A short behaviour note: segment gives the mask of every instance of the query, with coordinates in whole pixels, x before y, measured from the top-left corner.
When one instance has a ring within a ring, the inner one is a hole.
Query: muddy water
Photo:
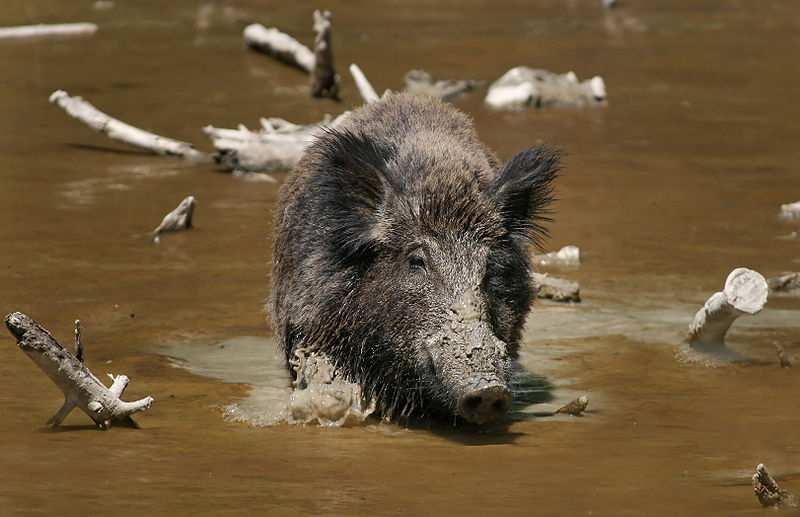
[[[800,491],[800,373],[776,367],[773,342],[800,354],[800,299],[772,299],[764,314],[736,324],[729,344],[752,361],[713,369],[676,360],[682,334],[695,310],[735,266],[748,265],[768,275],[800,268],[800,242],[776,238],[792,231],[776,220],[777,206],[800,198],[800,175],[797,170],[800,106],[794,99],[799,81],[800,3],[785,1],[688,0],[637,2],[603,13],[593,0],[497,2],[332,2],[339,69],[357,61],[379,90],[399,87],[406,70],[421,66],[443,77],[493,79],[518,63],[606,78],[611,102],[606,110],[491,113],[482,107],[479,93],[457,103],[472,115],[483,138],[504,157],[540,139],[568,151],[551,247],[577,243],[584,250],[584,265],[564,274],[581,282],[586,303],[570,307],[540,304],[527,326],[522,361],[552,386],[529,410],[546,409],[576,393],[589,393],[593,411],[583,419],[514,418],[506,430],[472,434],[449,428],[407,429],[385,425],[338,429],[288,426],[256,427],[224,420],[223,408],[247,400],[249,374],[232,383],[177,367],[164,350],[208,346],[247,336],[269,341],[261,303],[268,294],[270,219],[278,186],[237,180],[213,169],[129,151],[87,130],[45,101],[53,89],[64,88],[129,122],[205,146],[202,126],[255,125],[261,115],[310,122],[358,103],[353,85],[345,79],[343,104],[307,99],[304,76],[242,49],[240,30],[251,19],[280,26],[307,42],[311,38],[309,5],[266,6],[256,1],[116,1],[112,9],[94,10],[91,1],[4,0],[0,6],[0,25],[91,20],[102,27],[95,37],[0,43],[0,243],[0,310],[25,310],[68,342],[73,318],[82,319],[89,365],[98,373],[124,373],[132,378],[129,398],[153,394],[157,403],[138,419],[143,428],[94,432],[77,411],[55,432],[42,424],[61,405],[58,391],[4,335],[0,341],[0,514],[263,514],[664,515],[761,515],[747,479],[759,461],[781,476],[786,487]],[[197,196],[196,229],[152,245],[145,237],[165,212],[189,194]]]

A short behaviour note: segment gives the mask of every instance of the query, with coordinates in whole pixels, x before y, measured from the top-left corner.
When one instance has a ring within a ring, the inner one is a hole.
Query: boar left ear
[[[508,161],[489,186],[489,192],[500,209],[506,231],[512,238],[526,240],[531,242],[540,247],[543,239],[549,233],[542,223],[551,221],[549,206],[554,199],[552,183],[560,169],[560,157],[557,151],[544,147],[537,147],[520,152]]]
[[[372,251],[381,240],[380,211],[389,193],[394,190],[387,175],[387,162],[395,157],[396,149],[392,146],[376,141],[368,136],[348,130],[327,129],[318,142],[322,160],[321,193],[330,209],[329,225],[334,252],[345,261],[355,260]]]

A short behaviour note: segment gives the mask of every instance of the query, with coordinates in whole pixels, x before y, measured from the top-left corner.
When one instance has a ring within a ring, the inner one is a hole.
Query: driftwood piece
[[[55,36],[57,37],[64,36],[91,35],[98,31],[98,25],[91,23],[67,23],[65,24],[41,24],[24,26],[8,27],[0,27],[0,39],[12,39]]]
[[[310,74],[314,68],[315,60],[314,53],[307,47],[299,42],[291,36],[282,32],[275,28],[267,28],[260,24],[252,24],[245,27],[243,34],[245,42],[249,48],[266,54],[288,65],[293,66],[305,72]]]
[[[316,97],[324,97],[339,100],[339,77],[335,70],[331,40],[331,11],[315,10],[313,14],[313,29],[315,34],[314,47],[314,64],[311,74],[311,96]]]
[[[538,273],[532,273],[532,277],[536,290],[536,297],[544,299],[550,299],[557,302],[573,302],[577,303],[581,301],[579,284],[578,283],[544,274]]]
[[[510,70],[490,85],[484,102],[494,109],[519,109],[533,106],[538,108],[551,107],[576,107],[606,105],[607,98],[604,80],[599,75],[581,83],[573,72],[558,74],[543,70],[520,66]]]
[[[723,291],[715,293],[706,301],[704,305],[696,314],[690,326],[688,341],[693,348],[708,351],[720,350],[725,346],[724,338],[734,321],[743,314],[754,315],[761,311],[767,301],[768,293],[767,282],[760,273],[746,268],[737,268],[728,275]]]
[[[130,379],[123,375],[115,376],[109,375],[113,381],[112,386],[108,388],[91,373],[81,360],[69,352],[55,340],[49,332],[25,314],[17,312],[8,315],[5,320],[7,328],[18,341],[18,345],[63,392],[65,396],[65,402],[59,411],[48,421],[49,425],[58,426],[74,408],[78,407],[86,413],[100,429],[107,429],[114,423],[135,424],[131,417],[134,413],[148,409],[154,400],[149,396],[134,402],[124,402],[120,398]],[[79,325],[76,329],[76,340],[80,338]]]
[[[589,401],[587,396],[583,395],[576,399],[556,410],[553,414],[568,414],[574,416],[582,416],[584,412],[588,406]]]
[[[311,142],[316,134],[324,127],[336,128],[350,112],[346,112],[333,119],[327,118],[318,124],[300,125],[278,118],[262,118],[260,131],[252,131],[241,125],[236,129],[228,129],[206,126],[203,131],[211,138],[216,151],[215,160],[228,169],[250,172],[267,172],[290,169],[299,161],[305,149]]]
[[[195,149],[191,144],[160,136],[135,127],[120,121],[102,112],[80,97],[73,97],[63,90],[57,90],[51,94],[49,100],[63,109],[71,116],[77,119],[95,130],[104,134],[110,138],[157,154],[178,156],[187,159],[202,161],[209,159],[208,155]]]
[[[577,246],[571,245],[562,247],[559,251],[532,256],[532,263],[544,267],[578,267],[580,264],[580,250]]]
[[[483,81],[471,80],[437,80],[433,78],[431,74],[423,70],[411,70],[406,75],[404,79],[405,83],[405,91],[417,95],[424,95],[436,97],[448,102],[453,100],[464,93],[471,91],[483,84]]]
[[[355,64],[351,64],[349,70],[356,84],[358,90],[362,98],[366,104],[378,101],[380,98],[360,68]]]
[[[789,221],[800,221],[800,201],[797,202],[786,204],[781,205],[780,215],[779,213],[780,218]]]
[[[772,478],[763,464],[759,464],[752,478],[753,488],[755,494],[762,506],[767,507],[793,509],[800,508],[800,498],[788,491],[780,487],[773,477]]]
[[[768,285],[771,292],[776,294],[787,295],[800,296],[800,272],[792,272],[768,279]]]
[[[159,243],[161,233],[173,232],[192,228],[192,223],[193,213],[196,203],[194,196],[188,196],[182,200],[180,204],[172,211],[165,216],[159,225],[152,233],[154,242]]]

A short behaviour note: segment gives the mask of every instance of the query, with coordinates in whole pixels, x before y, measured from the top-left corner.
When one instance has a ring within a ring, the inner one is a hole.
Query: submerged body
[[[346,380],[357,383],[385,416],[456,415],[477,425],[491,421],[508,411],[511,399],[508,383],[523,323],[532,303],[528,247],[545,233],[539,222],[551,199],[551,182],[557,171],[557,157],[543,148],[522,151],[503,166],[480,141],[468,117],[440,101],[403,95],[389,95],[356,111],[337,129],[327,131],[310,146],[283,188],[276,221],[271,312],[277,339],[289,360],[297,349],[325,355]]]

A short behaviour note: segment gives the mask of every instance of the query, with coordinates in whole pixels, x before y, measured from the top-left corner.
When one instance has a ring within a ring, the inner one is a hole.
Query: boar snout
[[[512,398],[510,390],[505,385],[498,383],[488,383],[484,382],[479,383],[464,393],[460,398],[458,404],[458,413],[468,422],[481,425],[492,422],[503,416],[510,409]]]

